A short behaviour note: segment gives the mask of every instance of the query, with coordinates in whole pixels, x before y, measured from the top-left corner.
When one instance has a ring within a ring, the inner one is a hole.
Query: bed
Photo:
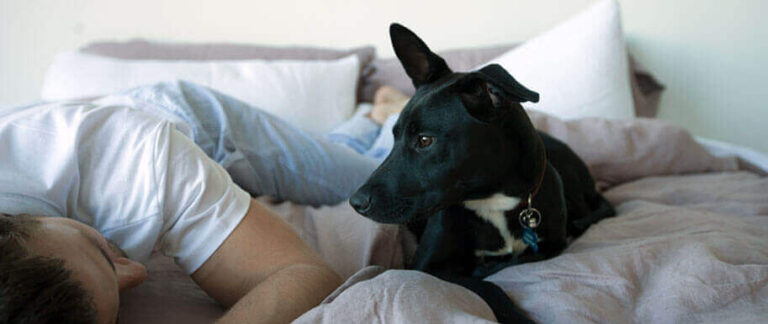
[[[540,107],[526,107],[536,127],[568,143],[585,160],[607,199],[616,207],[618,215],[594,225],[555,259],[506,268],[486,279],[499,285],[534,321],[546,323],[598,323],[763,322],[768,318],[768,177],[768,156],[745,147],[691,136],[685,129],[653,119],[664,87],[624,50],[616,8],[603,8],[582,14],[536,40],[523,43],[439,52],[455,70],[468,70],[500,58],[522,46],[515,56],[537,57],[537,48],[559,46],[564,38],[581,37],[576,49],[563,49],[573,57],[603,55],[610,68],[596,72],[570,71],[569,75],[587,75],[589,80],[568,80],[581,88],[572,90],[591,105],[614,111],[619,105],[626,118],[596,118],[605,112],[573,110],[552,112]],[[95,42],[55,59],[43,88],[43,99],[54,100],[95,96],[169,77],[192,79],[236,96],[241,95],[258,106],[278,106],[273,113],[318,135],[353,113],[356,106],[372,101],[375,89],[386,84],[409,94],[414,90],[395,59],[378,59],[370,46],[347,50],[231,44],[186,44],[136,40],[125,42]],[[295,321],[299,323],[420,322],[494,322],[493,314],[480,298],[469,291],[425,274],[401,269],[416,249],[413,236],[401,227],[374,223],[356,214],[346,203],[316,208],[259,197],[260,201],[280,215],[347,281],[319,305]],[[149,275],[145,283],[121,296],[120,323],[210,323],[225,311],[203,292],[168,258],[156,253],[147,263]],[[298,94],[265,88],[242,76],[255,71],[276,71],[276,82],[282,87],[310,89]],[[566,86],[557,80],[544,80],[532,88],[546,95]],[[291,111],[292,107],[308,104],[289,97],[311,98],[313,105],[326,105],[317,112]],[[298,84],[286,84],[279,76],[288,72],[302,77]],[[589,28],[614,28],[593,33],[597,39],[589,39]],[[573,105],[573,94],[556,106]],[[546,65],[530,67],[540,74]],[[352,56],[355,64],[338,62]],[[327,125],[317,125],[318,118],[326,118]],[[278,64],[265,70],[260,64]],[[282,99],[292,104],[265,101]],[[608,101],[595,103],[595,96]],[[322,82],[323,89],[312,92]],[[289,61],[306,62],[300,66]]]
[[[768,292],[768,218],[768,180],[764,177],[766,170],[753,167],[768,162],[764,156],[757,160],[735,154],[717,157],[680,129],[650,121],[645,125],[613,125],[614,129],[598,128],[599,119],[583,119],[565,122],[532,112],[536,125],[560,136],[567,135],[569,142],[587,161],[598,179],[608,188],[604,195],[617,207],[618,217],[600,222],[571,244],[562,255],[546,261],[510,267],[487,278],[503,288],[535,321],[544,323],[637,322],[671,323],[690,322],[759,322],[766,317]],[[495,320],[489,308],[471,292],[421,273],[400,269],[416,247],[410,233],[396,226],[377,224],[360,217],[346,204],[315,208],[285,202],[279,204],[262,197],[263,202],[288,222],[348,281],[321,304],[296,321],[302,323],[333,322],[483,322]],[[129,323],[209,323],[224,311],[209,298],[168,258],[156,254],[149,263],[149,278],[144,284],[122,297],[121,319]],[[589,146],[595,146],[595,129],[602,129],[598,135],[611,135],[615,139],[607,143],[610,154],[589,152]],[[626,156],[629,147],[638,155],[619,161],[618,156]],[[665,148],[659,142],[676,142]]]

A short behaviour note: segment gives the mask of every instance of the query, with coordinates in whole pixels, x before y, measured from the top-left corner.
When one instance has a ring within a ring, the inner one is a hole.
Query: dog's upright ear
[[[517,81],[501,66],[497,64],[490,64],[477,71],[477,72],[482,78],[500,91],[500,95],[504,95],[507,99],[520,103],[525,102],[539,102],[539,94],[528,89]],[[491,95],[499,95],[498,93],[491,93]]]
[[[414,33],[405,27],[396,23],[390,24],[390,36],[395,53],[416,88],[420,86],[434,81],[452,72],[443,59],[431,51],[423,41]]]

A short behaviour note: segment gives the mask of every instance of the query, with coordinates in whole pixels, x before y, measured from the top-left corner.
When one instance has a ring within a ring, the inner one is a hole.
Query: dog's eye
[[[421,136],[421,134],[418,138],[417,145],[420,148],[422,148],[430,146],[434,141],[434,137],[428,136]]]

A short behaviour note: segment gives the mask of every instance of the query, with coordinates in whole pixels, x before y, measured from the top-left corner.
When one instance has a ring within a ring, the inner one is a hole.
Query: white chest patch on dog
[[[477,215],[496,227],[505,243],[503,247],[495,251],[479,250],[474,251],[476,256],[500,256],[512,253],[521,254],[528,246],[520,239],[515,239],[509,230],[506,217],[505,212],[514,208],[520,203],[521,199],[516,197],[507,196],[501,193],[497,193],[488,198],[482,199],[463,201],[464,207],[475,212]]]

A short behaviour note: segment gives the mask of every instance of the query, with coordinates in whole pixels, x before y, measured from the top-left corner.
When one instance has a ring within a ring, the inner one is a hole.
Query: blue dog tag
[[[531,247],[534,252],[538,252],[538,235],[531,229],[527,227],[523,227],[523,233],[522,237],[523,243],[524,243],[530,247]]]

